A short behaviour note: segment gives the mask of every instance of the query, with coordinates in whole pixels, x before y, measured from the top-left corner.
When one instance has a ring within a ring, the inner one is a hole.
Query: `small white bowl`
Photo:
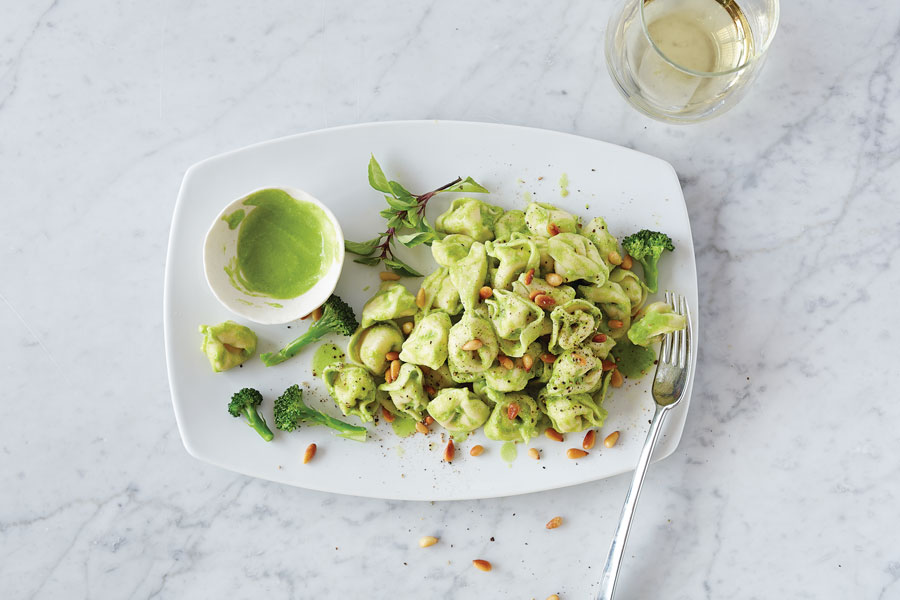
[[[288,187],[267,187],[238,198],[221,211],[212,224],[206,236],[204,251],[204,269],[208,285],[215,296],[226,308],[240,316],[260,324],[280,324],[290,322],[305,316],[324,303],[333,292],[340,276],[344,260],[344,238],[340,224],[329,208],[311,195],[299,189]],[[280,189],[297,200],[311,203],[323,210],[333,226],[337,247],[337,257],[328,272],[311,288],[299,296],[289,299],[277,299],[257,294],[250,294],[236,287],[226,270],[236,253],[240,225],[232,229],[223,218],[240,209],[245,210],[245,218],[257,207],[243,204],[245,198],[263,189]]]

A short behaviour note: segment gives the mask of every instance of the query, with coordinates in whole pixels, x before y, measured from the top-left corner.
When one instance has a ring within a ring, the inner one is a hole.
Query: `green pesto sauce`
[[[562,197],[567,197],[569,194],[568,188],[569,182],[568,175],[564,172],[560,177],[559,181],[560,189],[560,193]]]
[[[505,442],[501,447],[500,454],[501,458],[506,462],[510,464],[516,460],[518,454],[516,444],[513,442]]]
[[[320,376],[326,367],[334,363],[342,362],[345,357],[344,353],[339,347],[332,343],[324,343],[316,351],[313,357],[312,364],[312,372],[313,376]]]
[[[279,299],[290,299],[299,296],[310,289],[326,274],[337,257],[336,233],[326,214],[314,204],[297,200],[281,189],[265,189],[248,196],[242,204],[255,207],[241,221],[238,237],[236,255],[225,269],[236,288],[249,293]]]
[[[238,227],[246,215],[245,211],[243,209],[240,209],[222,217],[222,220],[226,222],[230,230],[233,230]]]
[[[617,360],[616,364],[619,371],[625,376],[629,378],[639,378],[650,370],[653,366],[656,356],[655,351],[650,347],[644,347],[632,344],[626,340],[620,340],[616,345],[612,351],[613,354]]]
[[[396,435],[400,437],[408,437],[412,435],[416,432],[416,421],[410,417],[395,416],[395,420],[391,424],[393,430]]]
[[[274,308],[283,308],[283,305],[278,303],[270,302],[266,302],[265,304]]]

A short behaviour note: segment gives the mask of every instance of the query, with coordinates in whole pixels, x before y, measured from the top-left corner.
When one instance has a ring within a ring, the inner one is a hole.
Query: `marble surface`
[[[620,584],[620,598],[900,598],[900,471],[896,388],[900,277],[900,4],[788,1],[766,69],[747,98],[730,113],[703,125],[669,126],[645,118],[623,103],[607,77],[601,47],[611,1],[509,2],[241,2],[5,2],[0,21],[0,356],[0,598],[547,598],[590,598],[629,482],[626,476],[569,489],[497,500],[431,504],[381,501],[309,492],[239,476],[193,460],[180,444],[169,399],[162,339],[162,282],[170,216],[185,168],[204,157],[272,137],[355,122],[423,118],[493,121],[558,129],[625,145],[668,159],[680,173],[693,225],[700,277],[703,349],[684,439],[674,455],[650,469]],[[441,537],[440,545],[421,551],[416,541],[426,533]],[[476,556],[495,564],[490,574],[471,568]],[[551,532],[543,524],[558,514],[565,524]]]

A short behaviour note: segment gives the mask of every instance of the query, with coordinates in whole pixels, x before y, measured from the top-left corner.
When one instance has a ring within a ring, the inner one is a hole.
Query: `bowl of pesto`
[[[344,259],[344,238],[339,222],[327,207],[307,192],[289,187],[274,187],[257,190],[232,202],[216,217],[207,234],[204,249],[204,266],[206,279],[213,294],[226,308],[240,316],[260,324],[278,324],[290,322],[309,314],[329,297],[338,282]]]

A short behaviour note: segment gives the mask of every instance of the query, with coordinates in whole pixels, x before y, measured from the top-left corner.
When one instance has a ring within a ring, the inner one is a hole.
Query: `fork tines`
[[[675,313],[685,316],[687,323],[685,329],[676,331],[665,336],[662,346],[662,351],[660,361],[664,363],[674,365],[682,368],[686,366],[690,349],[690,333],[691,325],[690,312],[686,301],[683,295],[677,295],[672,292],[667,291],[665,295],[666,303],[670,305]]]

